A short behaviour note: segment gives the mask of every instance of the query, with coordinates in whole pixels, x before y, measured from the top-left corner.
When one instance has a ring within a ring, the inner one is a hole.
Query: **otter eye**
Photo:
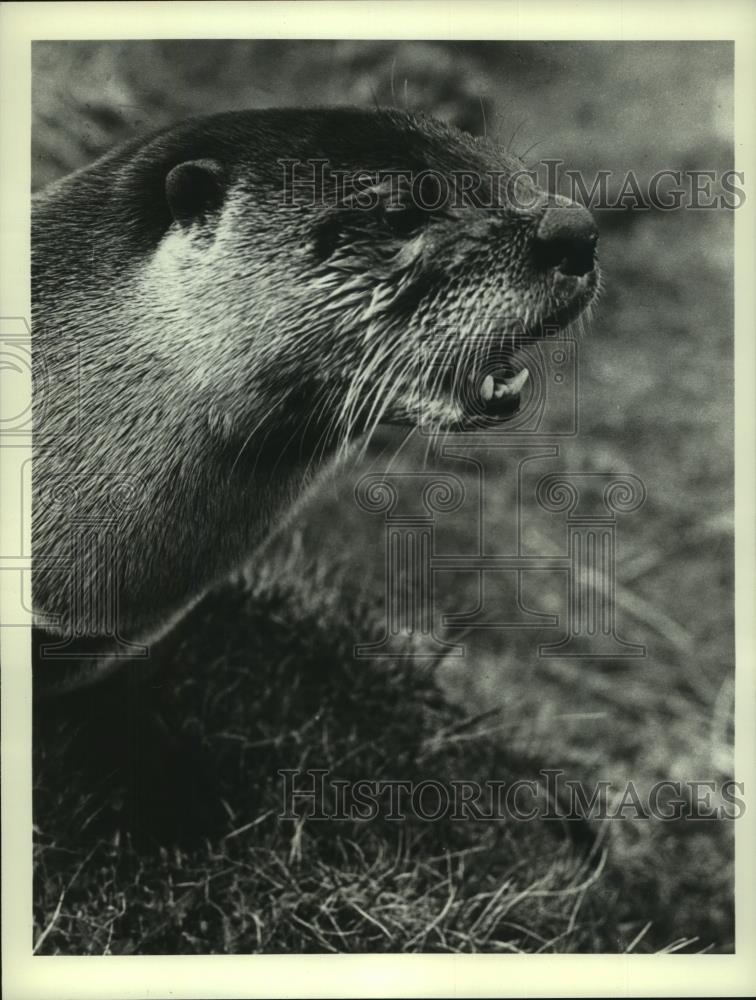
[[[406,236],[410,235],[426,225],[430,217],[430,212],[414,205],[396,205],[386,207],[383,214],[386,222],[393,233],[400,236]]]

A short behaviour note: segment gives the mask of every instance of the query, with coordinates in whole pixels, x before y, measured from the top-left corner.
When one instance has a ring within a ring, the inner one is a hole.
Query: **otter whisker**
[[[228,478],[230,479],[233,474],[244,451],[260,428],[267,422],[276,410],[280,408],[281,402],[277,399],[266,411],[249,432],[241,446],[230,468]]]

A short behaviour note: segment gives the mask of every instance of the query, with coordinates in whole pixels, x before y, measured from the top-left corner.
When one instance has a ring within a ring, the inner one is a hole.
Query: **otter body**
[[[64,662],[89,649],[90,675],[149,644],[209,588],[247,560],[323,463],[384,422],[462,428],[470,391],[484,409],[518,393],[524,376],[507,372],[475,382],[489,349],[565,324],[581,312],[597,292],[596,232],[587,211],[537,190],[516,162],[493,146],[430,119],[394,111],[329,109],[250,111],[193,120],[129,143],[35,196],[33,209],[34,467],[33,535],[35,615],[45,632],[52,683],[69,684]]]

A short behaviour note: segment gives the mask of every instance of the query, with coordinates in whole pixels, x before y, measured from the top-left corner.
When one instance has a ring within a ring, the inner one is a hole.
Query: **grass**
[[[578,850],[562,824],[530,824],[431,822],[409,816],[406,822],[278,818],[285,803],[279,769],[327,768],[330,782],[401,778],[410,781],[522,777],[524,765],[490,736],[490,727],[452,707],[440,692],[432,669],[354,661],[350,651],[366,615],[345,615],[339,601],[315,606],[311,597],[270,585],[255,594],[236,589],[214,595],[182,630],[170,655],[192,666],[169,696],[174,712],[184,720],[184,737],[213,769],[213,788],[225,802],[224,832],[206,840],[195,837],[192,815],[166,838],[157,801],[145,799],[146,775],[130,786],[128,768],[146,751],[144,732],[134,737],[121,769],[103,761],[110,741],[122,739],[115,703],[129,716],[129,697],[114,699],[93,760],[95,705],[73,707],[81,716],[72,722],[69,708],[51,707],[38,742],[36,816],[42,831],[50,831],[50,817],[68,816],[68,827],[55,838],[41,834],[38,843],[38,950],[47,954],[84,948],[87,954],[291,951],[531,951],[592,950],[609,944],[600,874],[607,861],[601,844]],[[70,761],[83,748],[79,773],[72,779]],[[222,639],[204,626],[224,621]],[[181,840],[182,847],[159,846],[160,838]],[[336,807],[327,794],[323,809],[331,816]],[[165,768],[165,752],[147,768]],[[182,787],[183,808],[192,796]]]
[[[92,691],[91,698],[43,706],[36,739],[36,947],[39,954],[155,954],[343,951],[590,952],[712,947],[711,928],[728,917],[725,902],[711,898],[713,883],[692,866],[683,896],[688,920],[681,920],[679,899],[657,900],[650,911],[648,893],[658,893],[665,866],[720,862],[725,844],[681,824],[624,840],[616,829],[572,828],[562,822],[424,820],[409,814],[399,823],[381,814],[374,822],[311,818],[283,819],[283,769],[327,769],[329,783],[369,779],[452,782],[537,778],[544,762],[521,748],[523,727],[510,706],[469,717],[442,692],[438,663],[419,671],[413,663],[356,661],[350,656],[355,635],[365,636],[365,621],[379,622],[374,608],[344,610],[343,593],[333,582],[321,597],[268,579],[251,590],[237,586],[214,595],[181,627],[167,655],[182,669],[175,686]],[[176,719],[183,744],[176,752],[150,739],[150,704]],[[327,794],[322,806],[332,816],[337,805]],[[706,917],[696,913],[706,899]]]
[[[732,215],[725,212],[650,212],[599,217],[605,290],[589,336],[580,343],[580,434],[565,444],[547,471],[628,471],[642,478],[649,496],[642,510],[618,520],[618,623],[621,636],[648,647],[642,661],[572,661],[541,659],[536,648],[553,633],[480,629],[467,635],[465,658],[427,664],[353,660],[352,648],[380,628],[384,568],[382,520],[354,505],[353,485],[365,469],[382,469],[402,442],[387,433],[384,453],[325,482],[286,533],[273,541],[255,575],[208,598],[158,654],[171,672],[160,688],[127,682],[40,710],[35,729],[35,940],[40,954],[350,951],[733,951],[732,823],[617,820],[577,837],[562,822],[281,820],[281,768],[324,767],[336,778],[506,781],[558,766],[578,781],[634,782],[642,792],[661,779],[722,781],[732,775],[733,624],[732,605]],[[563,156],[576,169],[634,169],[641,178],[662,167],[724,169],[731,161],[728,46],[688,44],[462,46],[317,43],[306,56],[286,45],[267,52],[239,42],[197,61],[197,50],[163,44],[111,58],[72,46],[66,59],[37,48],[35,163],[39,183],[81,163],[146,118],[150,125],[188,113],[245,106],[302,101],[369,103],[403,97],[406,76],[410,102],[476,129],[482,105],[489,130],[520,152],[539,141],[532,157]],[[488,478],[483,517],[491,552],[511,536],[514,464],[495,450],[481,456]],[[438,551],[469,552],[477,539],[477,483],[468,464],[435,457],[430,464],[464,477],[470,502],[438,520]],[[439,574],[439,613],[471,611],[479,598],[473,573]],[[531,551],[563,553],[563,525],[530,504],[526,510]],[[564,605],[560,575],[538,573],[526,596],[533,607],[552,614]],[[423,443],[411,439],[392,460],[395,470],[415,471],[427,463]],[[490,599],[495,609],[508,595],[492,573]],[[55,128],[65,104],[66,142]]]

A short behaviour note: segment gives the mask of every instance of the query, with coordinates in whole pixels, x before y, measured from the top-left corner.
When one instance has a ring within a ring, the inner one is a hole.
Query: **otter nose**
[[[551,205],[546,211],[540,221],[534,243],[534,254],[537,264],[544,269],[556,268],[564,274],[580,276],[586,274],[593,269],[598,236],[598,232],[593,218],[589,211],[576,203],[568,205]]]

